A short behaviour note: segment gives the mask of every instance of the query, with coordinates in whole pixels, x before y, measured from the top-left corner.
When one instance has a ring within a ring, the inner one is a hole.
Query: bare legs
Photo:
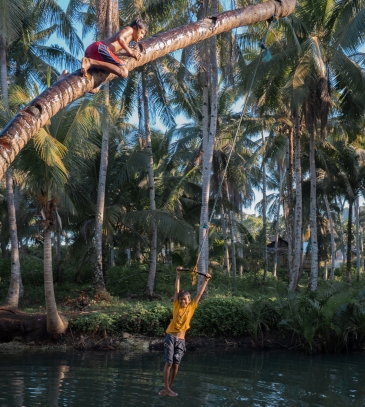
[[[82,59],[81,71],[83,76],[87,77],[87,72],[90,67],[97,67],[102,69],[110,73],[117,75],[118,77],[125,78],[128,76],[128,71],[126,67],[124,66],[119,66],[109,63],[102,61],[98,61],[90,58],[84,57]]]
[[[171,364],[167,363],[165,363],[164,372],[164,386],[165,386],[159,393],[159,395],[163,396],[168,395],[172,397],[174,397],[178,395],[178,394],[172,391],[171,388],[177,374],[179,365],[175,363]]]

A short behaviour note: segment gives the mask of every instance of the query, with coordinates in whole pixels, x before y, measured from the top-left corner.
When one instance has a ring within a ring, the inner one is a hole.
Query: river
[[[0,407],[65,406],[85,407],[96,406],[100,407],[115,406],[121,407],[152,406],[182,406],[186,407],[215,406],[224,407],[239,406],[262,407],[345,407],[350,406],[365,407],[365,355],[361,353],[311,356],[297,353],[273,351],[245,351],[237,350],[221,351],[190,351],[183,358],[179,372],[173,388],[180,395],[176,398],[158,396],[158,391],[162,386],[163,352],[144,353],[96,352],[71,352],[61,353],[39,352],[25,352],[10,354],[0,354]]]

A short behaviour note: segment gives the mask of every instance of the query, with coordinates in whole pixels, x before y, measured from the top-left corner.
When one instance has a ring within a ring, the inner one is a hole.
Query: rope
[[[214,215],[217,202],[219,197],[221,193],[222,187],[228,167],[232,154],[236,144],[238,135],[245,111],[246,111],[247,101],[248,101],[257,72],[258,67],[262,57],[263,53],[265,53],[263,60],[267,60],[271,59],[271,55],[266,45],[266,40],[269,32],[271,28],[271,24],[277,21],[275,13],[268,21],[268,26],[262,40],[259,44],[261,49],[254,71],[247,94],[242,109],[237,128],[231,148],[228,157],[223,173],[222,177],[215,200],[213,206],[211,214],[209,220],[209,224],[210,224]],[[207,237],[208,236],[209,226],[208,224],[204,223],[203,228],[207,230],[204,237],[201,247],[199,251],[196,263],[192,271],[197,272],[199,260]]]

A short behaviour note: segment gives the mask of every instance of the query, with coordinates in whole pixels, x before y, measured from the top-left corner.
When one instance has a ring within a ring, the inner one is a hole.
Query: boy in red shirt
[[[140,59],[140,55],[139,51],[130,48],[128,44],[132,41],[138,42],[146,35],[148,28],[147,24],[139,17],[128,26],[124,28],[110,37],[101,41],[97,41],[88,46],[85,52],[85,56],[82,60],[81,72],[83,76],[87,76],[87,72],[90,67],[97,67],[123,78],[128,77],[128,70],[121,61],[114,53],[122,49],[123,49],[131,56],[138,60]]]
[[[173,312],[173,317],[166,331],[167,334],[164,345],[165,349],[164,387],[158,394],[162,396],[168,395],[173,397],[178,395],[170,389],[176,377],[181,359],[184,354],[186,349],[185,344],[185,336],[186,332],[190,327],[190,322],[197,306],[210,278],[211,278],[210,274],[205,274],[205,280],[200,291],[192,301],[189,292],[184,290],[180,291],[180,278],[182,267],[176,267],[177,276],[176,274],[175,290]]]

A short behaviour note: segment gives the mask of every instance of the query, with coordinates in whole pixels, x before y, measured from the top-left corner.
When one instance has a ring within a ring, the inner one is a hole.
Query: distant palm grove
[[[126,79],[117,78],[104,84],[97,94],[87,94],[56,113],[18,153],[0,183],[0,299],[4,306],[16,309],[37,279],[29,264],[42,265],[48,333],[59,334],[66,330],[68,322],[58,311],[53,287],[71,283],[92,284],[100,296],[112,290],[109,271],[117,279],[125,275],[144,282],[141,297],[153,299],[161,295],[156,288],[156,276],[168,274],[178,265],[205,273],[209,272],[232,284],[249,275],[260,285],[282,280],[290,292],[296,292],[300,286],[313,293],[323,281],[341,280],[350,285],[360,281],[364,272],[362,203],[365,191],[365,1],[298,0],[294,12],[282,18],[277,17],[223,33],[166,55],[131,71]],[[80,68],[80,60],[86,47],[79,34],[98,39],[106,38],[140,16],[150,25],[146,38],[224,11],[261,3],[175,0],[70,0],[66,2],[47,0],[5,0],[0,3],[0,129],[4,129],[13,116],[44,90],[56,82],[64,68],[71,72]],[[246,214],[256,200],[256,215]],[[0,148],[6,149],[8,141],[0,137]],[[280,4],[270,0],[265,5]]]

